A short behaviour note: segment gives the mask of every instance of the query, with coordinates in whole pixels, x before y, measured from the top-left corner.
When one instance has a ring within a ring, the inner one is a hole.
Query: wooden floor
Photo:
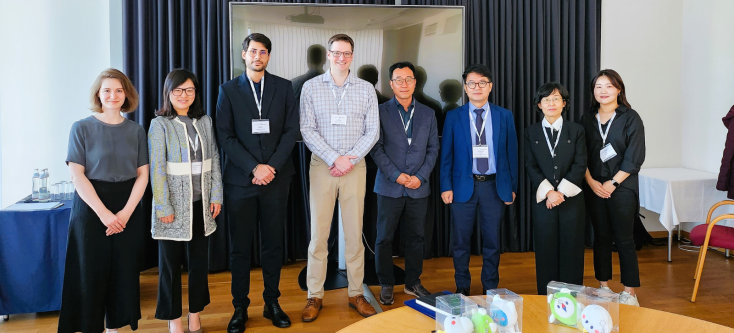
[[[642,288],[638,289],[638,296],[642,306],[698,318],[734,328],[734,257],[727,259],[720,253],[709,252],[696,304],[690,302],[697,253],[683,251],[674,246],[673,263],[666,262],[666,248],[661,246],[647,246],[638,252],[639,258]],[[306,293],[300,290],[296,280],[299,273],[306,263],[298,262],[283,267],[280,304],[284,310],[291,318],[293,325],[287,329],[278,329],[262,316],[262,275],[259,269],[252,271],[252,304],[249,310],[250,319],[247,325],[247,332],[334,332],[362,318],[353,310],[348,308],[346,289],[325,292],[323,309],[318,319],[311,323],[303,323],[300,319],[300,312],[305,303]],[[229,271],[210,275],[211,303],[202,314],[202,322],[206,332],[225,332],[232,312]],[[509,289],[519,294],[535,294],[534,253],[506,253],[501,256],[500,277],[500,287]],[[154,268],[141,274],[141,301],[143,318],[139,323],[139,332],[166,332],[166,322],[154,319],[157,291],[157,272]],[[0,321],[0,332],[55,332],[59,312],[37,314],[13,315],[8,323]],[[437,258],[425,261],[422,282],[429,291],[454,290],[452,258]],[[474,278],[471,290],[473,294],[481,294],[481,284],[478,278],[481,270],[481,257],[471,256],[471,273]],[[597,286],[593,273],[592,251],[586,250],[585,285]],[[402,305],[410,297],[404,294],[400,285],[395,292],[396,303],[391,306],[383,306],[383,310],[388,310]],[[618,262],[615,254],[615,275],[611,287],[615,292],[620,290]],[[379,294],[379,287],[370,287],[374,295]],[[402,266],[403,258],[396,258],[396,264]],[[131,332],[128,327],[119,332]]]

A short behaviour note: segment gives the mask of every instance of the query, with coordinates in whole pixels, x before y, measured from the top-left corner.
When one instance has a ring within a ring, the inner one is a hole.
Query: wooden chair
[[[693,228],[690,234],[691,244],[699,247],[699,256],[695,274],[694,275],[695,283],[691,302],[695,302],[707,250],[709,246],[727,249],[734,249],[734,228],[725,226],[715,225],[719,222],[726,219],[734,219],[734,214],[725,214],[718,216],[712,221],[711,217],[716,208],[725,205],[734,205],[734,200],[725,200],[717,203],[712,206],[708,213],[706,224],[699,225]]]

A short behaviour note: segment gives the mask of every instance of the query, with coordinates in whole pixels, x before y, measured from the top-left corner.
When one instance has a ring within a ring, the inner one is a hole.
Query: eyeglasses
[[[542,99],[541,102],[542,104],[549,105],[551,102],[556,103],[560,103],[562,100],[562,98],[557,96],[552,98],[547,97]]]
[[[254,58],[255,57],[259,54],[261,58],[262,57],[267,57],[269,54],[267,50],[260,50],[254,49],[250,49],[247,51],[250,56]]]
[[[195,94],[195,88],[193,87],[189,88],[183,89],[180,88],[177,88],[172,90],[172,94],[175,96],[181,96],[184,91],[185,91],[187,96],[194,96]]]
[[[475,82],[471,81],[464,84],[470,89],[474,89],[477,85],[478,86],[481,88],[485,88],[491,82],[485,81]]]
[[[353,54],[353,52],[348,52],[332,51],[328,51],[336,58],[338,58],[342,56],[343,54],[344,58],[352,58]]]
[[[406,84],[411,85],[415,83],[416,81],[414,78],[408,77],[404,79],[402,78],[393,79],[390,81],[392,81],[397,85],[401,85],[404,83],[408,83]]]

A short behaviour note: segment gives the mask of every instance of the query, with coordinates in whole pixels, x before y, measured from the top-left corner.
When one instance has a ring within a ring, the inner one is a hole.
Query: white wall
[[[718,174],[727,131],[720,120],[734,104],[734,20],[731,15],[734,11],[734,0],[683,0],[683,16],[682,85],[682,118],[684,126],[681,132],[682,144],[682,159],[684,167]]]
[[[625,83],[628,100],[633,108],[638,111],[645,125],[647,154],[643,168],[667,167],[682,167],[681,144],[682,140],[680,131],[682,127],[681,82],[681,64],[683,0],[615,0],[602,2],[601,57],[601,69],[610,68],[616,70],[621,76]]]
[[[0,0],[0,91],[0,207],[5,207],[30,194],[33,168],[49,168],[51,183],[69,179],[69,174],[64,162],[66,155],[69,129],[74,121],[91,115],[88,99],[89,88],[99,72],[110,66],[110,2],[97,0],[57,1],[53,0],[21,1]]]

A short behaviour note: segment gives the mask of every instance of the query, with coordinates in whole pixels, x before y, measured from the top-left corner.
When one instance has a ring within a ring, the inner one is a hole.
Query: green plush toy
[[[549,323],[554,323],[556,319],[563,324],[569,326],[577,326],[577,319],[578,305],[576,299],[571,295],[570,290],[566,288],[562,288],[560,292],[552,294],[548,296],[548,301],[552,314],[549,319]]]
[[[497,325],[493,321],[491,317],[487,314],[487,310],[483,308],[479,308],[478,310],[472,310],[472,315],[471,320],[473,324],[475,333],[493,333],[497,332]]]

